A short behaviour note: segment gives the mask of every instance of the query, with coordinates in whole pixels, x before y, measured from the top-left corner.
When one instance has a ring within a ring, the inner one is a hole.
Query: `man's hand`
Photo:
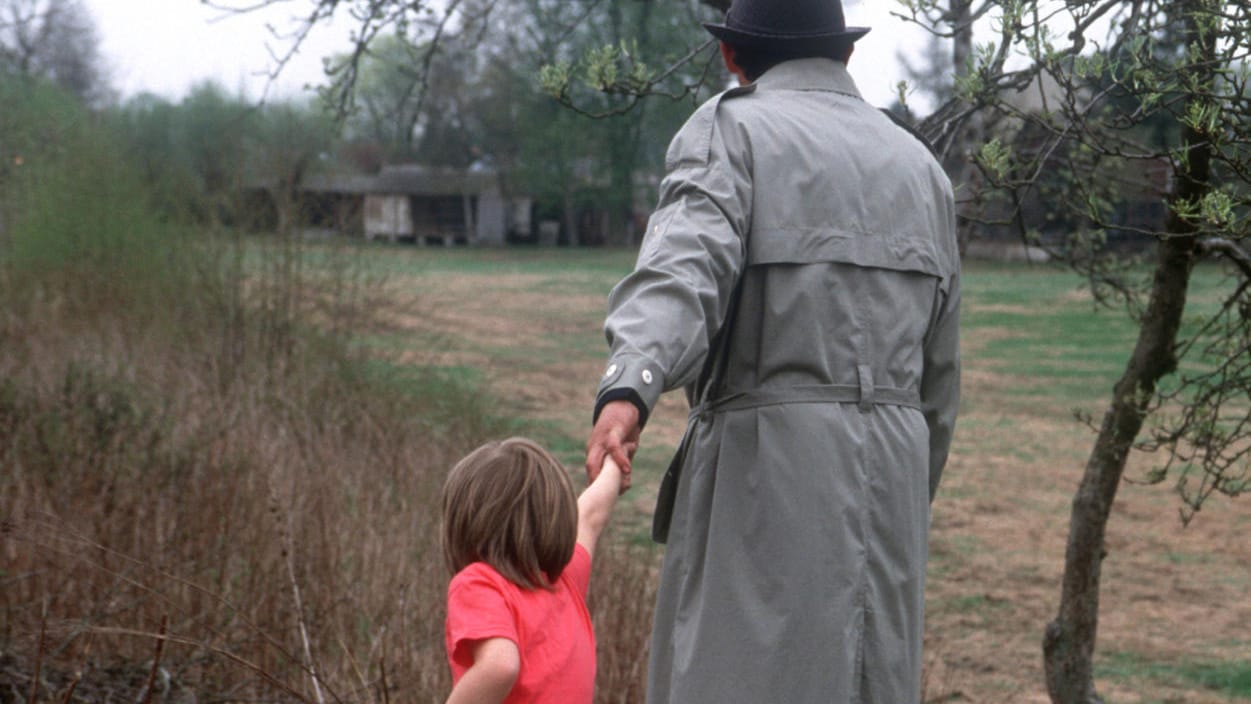
[[[609,402],[601,409],[599,417],[594,426],[587,445],[586,469],[589,480],[593,482],[599,474],[606,456],[611,456],[621,470],[622,476],[621,491],[628,489],[631,482],[631,460],[638,446],[640,433],[638,408],[629,401],[622,400]]]

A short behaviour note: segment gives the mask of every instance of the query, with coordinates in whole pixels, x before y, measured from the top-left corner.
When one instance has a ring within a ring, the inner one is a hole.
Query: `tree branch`
[[[1216,254],[1224,257],[1236,265],[1244,279],[1251,279],[1251,254],[1237,242],[1226,238],[1214,237],[1203,238],[1199,243],[1200,252],[1204,254]]]

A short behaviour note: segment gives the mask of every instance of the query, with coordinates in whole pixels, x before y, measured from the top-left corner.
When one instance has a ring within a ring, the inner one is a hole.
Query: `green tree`
[[[370,140],[382,146],[394,156],[402,158],[412,155],[418,123],[421,117],[422,92],[416,69],[423,61],[422,48],[412,44],[403,35],[389,34],[378,38],[361,60],[354,97],[356,108],[347,124],[351,136]]]
[[[253,127],[255,108],[251,102],[240,96],[231,96],[219,83],[207,81],[195,85],[179,105],[179,125],[173,137],[175,150],[185,158],[195,176],[201,217],[212,222],[230,220],[233,216],[234,199],[244,185],[249,133]]]
[[[171,248],[161,241],[142,182],[123,154],[119,132],[92,117],[79,97],[47,80],[9,76],[0,79],[0,142],[0,153],[7,155],[0,168],[0,295],[12,295],[11,303],[18,306],[27,294],[50,295],[69,305],[95,310],[112,305],[130,307],[159,298],[159,290],[174,283],[176,263],[164,257]]]
[[[185,140],[180,137],[182,119],[185,113],[178,105],[152,93],[142,93],[131,98],[118,107],[111,115],[124,139],[125,149],[151,196],[152,206],[164,220],[180,221],[189,219],[195,214],[206,210],[202,202],[204,198],[198,186],[200,182],[189,154],[181,150]]]
[[[245,169],[248,179],[256,184],[263,184],[275,205],[279,233],[288,233],[293,226],[302,224],[297,189],[307,175],[318,170],[323,162],[329,159],[337,141],[337,127],[329,114],[315,106],[289,102],[262,106],[252,120],[248,135]]]
[[[149,94],[141,94],[130,99],[109,115],[118,123],[131,158],[136,164],[153,196],[154,204],[165,219],[217,224],[238,222],[240,215],[240,194],[249,181],[262,181],[267,174],[258,169],[258,161],[271,150],[259,148],[264,113],[270,106],[257,106],[244,97],[232,95],[218,83],[207,81],[194,85],[187,96],[177,103]],[[299,134],[282,134],[280,130],[268,130],[271,139],[299,139]]]
[[[184,99],[176,103],[148,93],[135,96],[107,115],[117,125],[129,157],[146,183],[157,212],[168,221],[219,224],[249,224],[256,219],[246,209],[255,205],[240,197],[243,191],[267,190],[281,225],[295,222],[295,185],[337,149],[337,126],[330,115],[315,105],[292,102],[256,104],[241,96],[232,96],[217,83],[205,82],[195,86]]]

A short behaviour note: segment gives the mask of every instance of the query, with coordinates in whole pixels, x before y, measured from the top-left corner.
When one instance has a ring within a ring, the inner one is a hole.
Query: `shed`
[[[510,230],[528,230],[529,198],[505,199],[499,173],[493,169],[473,168],[466,170],[437,168],[406,164],[385,167],[376,174],[330,174],[310,175],[301,182],[299,189],[304,199],[337,203],[333,209],[341,209],[344,203],[354,203],[359,210],[364,237],[369,239],[382,238],[390,239],[411,238],[420,243],[435,241],[447,244],[503,245]],[[517,213],[526,214],[525,219],[517,217]]]

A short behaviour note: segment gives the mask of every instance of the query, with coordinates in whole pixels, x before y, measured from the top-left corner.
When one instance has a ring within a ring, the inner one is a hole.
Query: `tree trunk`
[[[958,201],[966,197],[974,171],[971,152],[981,141],[981,113],[976,113],[968,118],[959,129],[944,164],[945,169],[951,177]],[[948,14],[953,34],[952,43],[952,60],[953,74],[958,77],[969,74],[973,51],[973,37],[972,0],[950,0]],[[962,257],[966,252],[972,229],[972,220],[958,211],[957,243],[959,252]]]
[[[566,235],[566,243],[570,246],[578,246],[582,243],[574,196],[571,189],[566,189],[563,195],[562,202],[562,215],[563,223]]]
[[[1095,704],[1102,701],[1095,692],[1092,674],[1092,659],[1096,637],[1102,559],[1106,554],[1104,540],[1106,525],[1132,443],[1140,430],[1158,381],[1176,368],[1174,346],[1183,311],[1196,243],[1194,236],[1180,236],[1160,242],[1150,302],[1135,349],[1123,375],[1114,388],[1114,396],[1105,415],[1072,506],[1059,612],[1057,618],[1047,626],[1044,639],[1044,657],[1048,692],[1054,704]]]
[[[1101,563],[1106,554],[1104,539],[1108,517],[1133,443],[1142,426],[1159,380],[1176,369],[1175,347],[1197,245],[1195,224],[1177,215],[1177,207],[1171,207],[1166,225],[1168,236],[1159,243],[1151,293],[1132,356],[1115,388],[1072,505],[1060,606],[1056,619],[1046,626],[1043,644],[1046,684],[1053,704],[1094,704],[1103,702],[1094,688],[1092,662],[1097,633]],[[1212,146],[1204,135],[1187,126],[1182,129],[1182,145],[1189,155],[1178,174],[1169,200],[1174,204],[1199,202],[1210,189]],[[1204,57],[1195,64],[1208,67],[1198,81],[1201,91],[1188,97],[1188,103],[1210,100],[1205,94],[1212,84],[1212,68],[1215,55],[1214,32],[1199,33],[1195,24],[1196,11],[1206,0],[1191,0],[1182,4],[1188,46],[1197,46]]]
[[[948,12],[953,33],[953,47],[952,54],[954,74],[958,76],[962,76],[969,72],[969,63],[972,56],[972,8],[973,0],[950,0]]]

